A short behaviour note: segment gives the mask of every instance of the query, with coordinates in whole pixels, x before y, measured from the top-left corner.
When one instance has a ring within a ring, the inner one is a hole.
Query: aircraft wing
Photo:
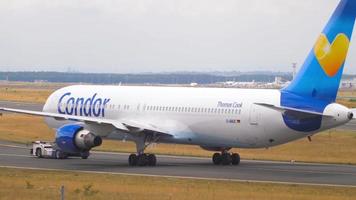
[[[323,113],[312,111],[307,110],[299,109],[288,107],[276,106],[271,104],[261,103],[254,103],[254,104],[262,106],[268,108],[278,111],[282,113],[286,113],[287,112],[299,115],[316,115],[326,117],[334,117],[332,116],[323,114]]]
[[[145,122],[136,121],[130,120],[122,120],[123,124],[130,129],[131,128],[137,129],[138,131],[142,131],[146,130],[155,132],[160,133],[164,133],[170,135],[172,134],[168,134],[168,131],[162,129],[151,123]]]
[[[57,120],[67,120],[88,123],[88,124],[92,124],[94,123],[100,125],[100,124],[107,125],[111,125],[117,129],[122,131],[131,132],[134,128],[136,132],[138,131],[142,131],[146,130],[154,132],[171,136],[173,136],[166,131],[162,130],[159,128],[151,124],[136,122],[129,120],[122,121],[122,122],[118,120],[113,120],[101,118],[78,116],[67,115],[55,113],[45,112],[26,110],[20,109],[6,108],[0,107],[0,111],[4,111],[8,112],[24,114],[38,116],[47,117],[51,117]]]

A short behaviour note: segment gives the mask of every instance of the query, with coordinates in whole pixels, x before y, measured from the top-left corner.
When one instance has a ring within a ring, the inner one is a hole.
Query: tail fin
[[[341,0],[341,1],[332,16],[303,65],[300,71],[290,85],[283,89],[282,88],[282,93],[288,93],[302,97],[318,100],[330,103],[335,101],[343,70],[355,21],[356,11],[356,0]]]

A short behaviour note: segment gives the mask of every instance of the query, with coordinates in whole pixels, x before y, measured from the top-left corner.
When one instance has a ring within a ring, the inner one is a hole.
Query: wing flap
[[[139,122],[131,120],[123,120],[123,123],[126,127],[131,128],[135,128],[143,130],[141,131],[146,130],[155,132],[160,133],[172,135],[167,133],[169,132],[162,129],[151,123],[147,123]]]

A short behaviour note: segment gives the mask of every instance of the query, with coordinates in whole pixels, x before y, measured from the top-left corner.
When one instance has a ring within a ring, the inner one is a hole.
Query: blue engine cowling
[[[92,148],[101,145],[102,141],[101,137],[97,136],[85,129],[80,125],[75,124],[71,124],[69,125],[65,125],[57,129],[55,142],[60,149],[64,152],[69,153],[77,153],[89,151]]]

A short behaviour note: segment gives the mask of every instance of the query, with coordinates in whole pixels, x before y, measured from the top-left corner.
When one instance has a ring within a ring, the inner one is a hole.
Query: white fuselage
[[[174,137],[160,138],[158,142],[193,144],[208,147],[224,147],[257,148],[269,147],[295,140],[338,125],[347,122],[335,120],[326,124],[324,118],[322,127],[319,131],[305,133],[292,130],[285,125],[281,112],[253,104],[257,103],[265,103],[280,106],[280,90],[246,89],[206,88],[164,87],[122,86],[101,86],[79,85],[62,88],[53,93],[48,99],[43,110],[49,112],[73,115],[79,115],[123,121],[127,120],[156,126],[171,133]],[[99,129],[90,125],[86,126],[96,134],[102,136],[116,135],[120,138],[127,137],[125,133],[103,128]]]

